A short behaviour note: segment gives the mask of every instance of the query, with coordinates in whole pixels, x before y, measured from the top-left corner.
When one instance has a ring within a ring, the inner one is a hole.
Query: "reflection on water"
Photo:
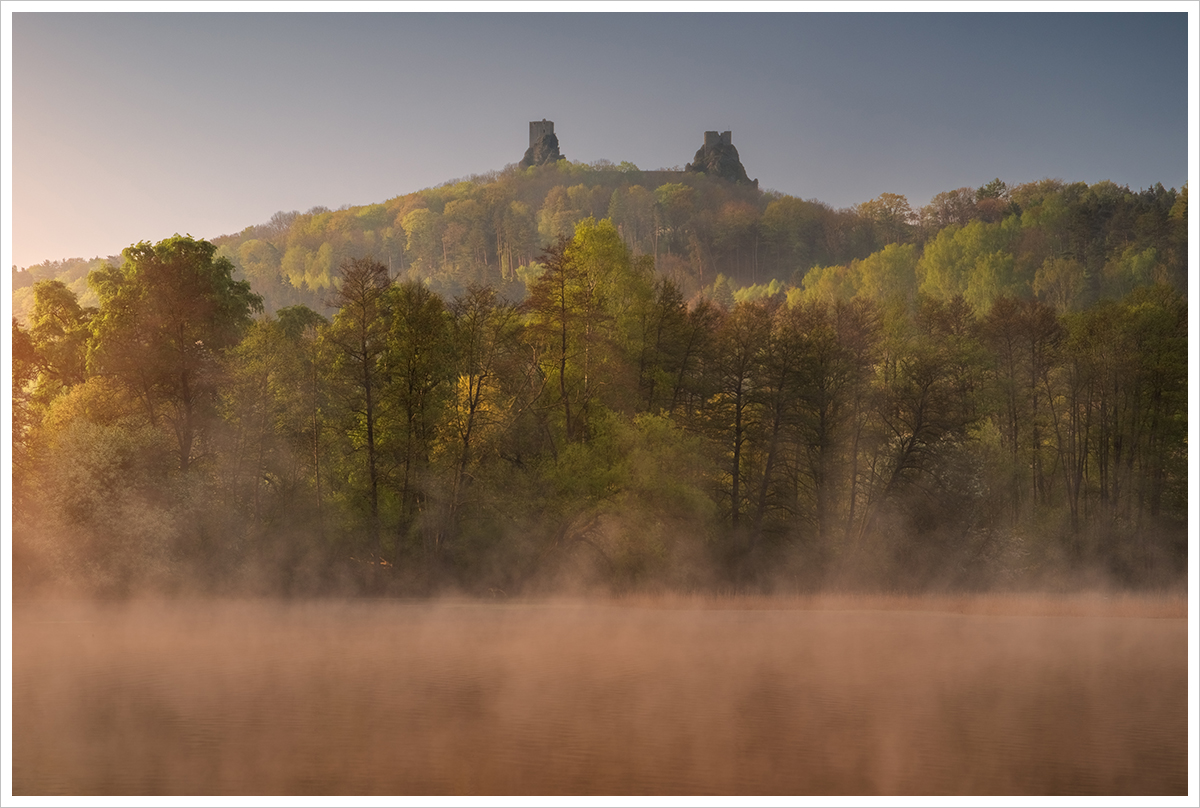
[[[673,609],[629,605],[195,601],[101,606],[67,602],[15,603],[13,649],[13,786],[15,794],[557,794],[904,794],[909,793],[1186,794],[1187,738],[1186,618],[1035,616],[908,611]]]

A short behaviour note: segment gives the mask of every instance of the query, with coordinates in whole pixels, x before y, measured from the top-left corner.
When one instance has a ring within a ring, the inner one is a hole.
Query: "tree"
[[[980,418],[977,404],[983,365],[973,310],[959,295],[948,301],[924,298],[911,332],[891,348],[893,355],[885,358],[881,392],[876,411],[881,433],[872,467],[873,481],[870,514],[864,522],[864,531],[871,532],[885,505],[915,508],[924,513],[924,530],[932,536],[938,523],[964,519],[963,502],[940,498],[949,486],[970,490],[970,480],[954,473],[944,473],[968,437],[968,429]]]
[[[315,353],[316,327],[326,320],[305,306],[283,308],[275,319],[264,318],[252,324],[242,341],[232,351],[221,394],[227,461],[221,480],[234,506],[243,510],[256,525],[282,511],[303,511],[304,485],[311,481],[315,488],[317,517],[321,517],[319,402],[324,393]]]
[[[855,267],[837,266],[813,267],[804,276],[802,290],[789,292],[789,298],[802,296],[808,299],[819,300],[829,303],[838,300],[848,300],[854,297],[858,290],[859,281],[857,272],[859,262],[855,262]]]
[[[849,537],[856,517],[858,453],[869,407],[870,385],[878,354],[879,306],[871,299],[857,298],[853,300],[802,302],[796,304],[806,343],[806,360],[799,369],[803,406],[800,414],[798,444],[802,459],[797,464],[808,479],[812,504],[811,519],[823,548],[832,538],[838,510],[844,511],[845,536]],[[839,473],[839,458],[846,458],[846,468]],[[835,495],[840,489],[846,493],[840,504]]]
[[[314,490],[319,534],[324,533],[323,486],[323,469],[322,458],[326,445],[323,435],[323,413],[329,394],[327,379],[328,367],[321,354],[320,332],[330,324],[325,318],[303,304],[280,309],[276,314],[279,327],[296,352],[292,372],[298,371],[285,428],[297,457],[311,456],[311,471]]]
[[[653,285],[652,296],[647,297],[640,309],[641,320],[637,343],[633,351],[638,370],[639,405],[644,411],[653,413],[672,408],[678,388],[677,382],[683,370],[690,338],[688,323],[688,309],[675,283],[670,278],[659,278]]]
[[[857,211],[860,216],[874,222],[884,245],[906,241],[910,235],[915,216],[905,196],[886,192],[873,199],[859,205]]]
[[[633,251],[650,252],[653,248],[647,249],[647,240],[652,241],[652,235],[655,228],[655,198],[653,193],[640,185],[620,186],[613,191],[608,211],[608,218],[614,222],[626,243]]]
[[[498,209],[496,214],[495,229],[497,241],[497,252],[502,279],[511,281],[517,279],[517,267],[529,264],[536,252],[535,245],[537,234],[536,222],[528,206],[519,201],[512,201]]]
[[[93,321],[93,340],[88,359],[92,372],[115,376],[142,405],[151,426],[164,421],[171,426],[177,444],[179,469],[186,473],[196,457],[196,443],[211,422],[222,353],[238,342],[254,311],[262,311],[261,298],[251,292],[248,282],[232,280],[233,266],[227,259],[215,257],[216,248],[209,242],[178,235],[153,245],[145,241],[123,250],[124,265],[94,272],[88,279],[100,299],[100,309]]]
[[[729,448],[728,460],[730,516],[732,527],[738,528],[743,512],[746,451],[751,432],[751,410],[754,403],[755,376],[758,372],[770,334],[773,303],[768,299],[737,304],[721,322],[717,338],[719,387],[709,415],[711,433]]]
[[[762,233],[764,251],[773,261],[775,276],[787,279],[801,276],[814,265],[830,260],[829,251],[824,243],[824,221],[829,217],[830,211],[820,203],[802,200],[791,196],[784,196],[768,203],[762,214],[759,227]]]
[[[771,504],[783,504],[776,509],[787,512],[796,499],[794,488],[790,496],[780,496],[776,489],[782,487],[777,483],[778,469],[784,464],[785,444],[794,436],[802,405],[802,369],[811,363],[809,338],[812,325],[808,310],[803,307],[793,307],[768,301],[764,310],[771,318],[753,374],[749,397],[758,412],[759,441],[765,448],[765,456],[758,471],[758,486],[750,544],[751,550],[762,536],[766,514]]]
[[[448,201],[443,212],[445,253],[448,258],[448,266],[444,268],[447,280],[452,280],[460,287],[491,280],[487,275],[489,261],[488,246],[490,239],[485,229],[489,224],[484,207],[475,198]]]
[[[947,300],[961,294],[982,311],[989,308],[993,299],[1003,294],[1027,293],[1026,279],[1016,277],[1014,260],[1011,251],[1019,226],[1014,218],[1002,224],[990,224],[976,220],[963,227],[952,225],[945,228],[926,246],[918,268],[921,279],[920,292]]]
[[[654,190],[656,224],[654,238],[654,252],[656,263],[660,251],[659,240],[660,236],[664,237],[667,255],[671,253],[672,246],[680,243],[680,236],[685,235],[690,226],[694,207],[695,190],[690,186],[680,183],[665,183]]]
[[[1037,271],[1033,284],[1033,290],[1039,299],[1055,308],[1060,314],[1073,310],[1075,304],[1085,287],[1085,269],[1079,262],[1069,258],[1047,258]]]
[[[282,257],[277,247],[269,241],[252,239],[242,243],[238,250],[238,258],[241,266],[246,276],[253,281],[262,284],[272,284],[278,279]]]
[[[337,355],[335,368],[343,383],[339,387],[352,418],[350,437],[354,447],[364,452],[367,480],[366,493],[369,512],[369,535],[373,551],[382,558],[379,501],[380,474],[377,427],[380,390],[383,384],[381,358],[386,349],[387,327],[385,297],[391,284],[386,267],[371,259],[349,259],[340,266],[341,282],[332,303],[338,309],[327,335]]]
[[[629,254],[615,227],[607,219],[599,222],[589,218],[578,223],[573,239],[562,240],[548,248],[541,259],[547,270],[534,282],[525,305],[533,316],[533,333],[538,340],[542,366],[550,388],[558,392],[548,409],[562,412],[562,429],[567,443],[587,439],[589,414],[603,393],[617,389],[628,369],[618,348],[617,333],[624,315],[622,302],[637,282]]]
[[[566,186],[560,185],[549,190],[538,215],[538,231],[542,238],[549,241],[561,238],[569,238],[573,231],[576,222],[583,218],[583,213],[575,206]]]
[[[952,225],[964,226],[977,216],[976,201],[976,192],[968,186],[951,191],[940,192],[933,197],[928,205],[920,210],[920,223],[926,238],[931,237],[943,228]]]
[[[30,317],[29,336],[32,340],[39,372],[36,397],[43,405],[66,388],[83,382],[87,375],[87,343],[90,335],[89,323],[96,310],[81,308],[74,293],[61,280],[42,280],[34,285],[34,305]]]
[[[985,199],[1006,198],[1008,195],[1008,188],[1006,184],[998,178],[996,178],[977,189],[976,195],[978,199]]]
[[[998,222],[1004,217],[1009,209],[1008,199],[1009,195],[1008,186],[998,178],[994,179],[976,190],[976,213],[985,222]]]
[[[430,455],[452,366],[449,319],[442,299],[421,282],[406,281],[390,287],[382,304],[387,308],[385,346],[380,363],[385,385],[381,392],[388,405],[391,426],[385,439],[398,470],[398,496],[402,535],[410,527],[429,499],[429,471]],[[423,531],[426,552],[439,552],[442,535],[438,525]],[[395,556],[398,561],[401,542],[397,538]]]
[[[1009,494],[1014,522],[1023,516],[1022,503],[1027,499],[1035,506],[1045,505],[1049,498],[1049,484],[1043,452],[1047,437],[1050,433],[1047,394],[1050,376],[1057,361],[1056,352],[1064,334],[1053,309],[1035,300],[1003,296],[997,299],[981,322],[981,336],[996,361],[993,376],[997,407],[993,419],[998,425],[1002,440],[1009,452]]]
[[[1067,336],[1055,387],[1058,395],[1050,402],[1073,528],[1073,551],[1085,555],[1089,549],[1112,561],[1119,550],[1112,543],[1116,528],[1123,525],[1138,533],[1145,518],[1157,519],[1165,502],[1178,519],[1187,500],[1183,494],[1186,417],[1186,304],[1181,295],[1165,285],[1137,289],[1121,302],[1107,301],[1064,318]],[[1081,529],[1091,522],[1106,528],[1096,533],[1107,540],[1090,549],[1083,544],[1088,533]]]
[[[1166,281],[1165,267],[1161,266],[1156,248],[1151,247],[1141,251],[1135,246],[1130,246],[1114,257],[1105,265],[1103,272],[1104,291],[1113,298],[1122,298],[1137,288],[1147,286]]]
[[[439,268],[443,268],[447,262],[446,250],[442,235],[445,226],[441,215],[427,208],[419,208],[408,213],[402,220],[402,227],[407,235],[405,250],[412,268],[411,273],[414,278],[430,278]]]
[[[991,308],[993,301],[1002,296],[1012,296],[1026,291],[1013,277],[1014,260],[1011,254],[1003,251],[994,251],[979,256],[967,278],[966,288],[963,297],[974,308],[980,311],[986,311]]]
[[[733,263],[732,270],[741,277],[748,275],[756,282],[758,278],[759,211],[754,205],[743,201],[729,201],[722,206],[712,227],[715,245],[718,250],[726,255],[733,254]],[[749,273],[743,272],[743,266],[749,269]]]
[[[492,382],[500,352],[503,348],[502,336],[514,316],[513,308],[500,302],[494,288],[473,286],[450,303],[451,335],[457,388],[452,403],[452,419],[460,442],[456,477],[461,477],[471,460],[473,440],[484,414],[485,394]]]
[[[880,302],[909,304],[915,297],[917,256],[915,246],[911,244],[898,244],[894,243],[858,262],[857,268],[861,293]]]
[[[32,404],[32,384],[37,375],[37,357],[32,338],[14,317],[12,321],[12,380],[13,402],[11,432],[13,455],[14,496],[18,495],[29,462],[27,436],[36,422]]]

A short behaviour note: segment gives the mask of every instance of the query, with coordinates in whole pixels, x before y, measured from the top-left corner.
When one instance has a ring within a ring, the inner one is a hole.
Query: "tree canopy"
[[[949,190],[918,211],[892,193],[848,211],[702,176],[561,163],[465,180],[369,206],[288,214],[211,242],[184,236],[130,246],[120,260],[36,267],[23,316],[14,320],[14,531],[28,555],[86,586],[118,589],[146,583],[323,592],[531,591],[565,581],[603,587],[809,586],[972,587],[1099,572],[1144,586],[1177,578],[1186,560],[1187,452],[1186,191],[1046,182]]]

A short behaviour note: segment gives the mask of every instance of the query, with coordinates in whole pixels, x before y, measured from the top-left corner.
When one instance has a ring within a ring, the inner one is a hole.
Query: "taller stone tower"
[[[539,121],[530,121],[529,126],[529,147],[519,165],[523,168],[557,162],[565,157],[560,153],[558,140],[554,132],[554,122],[543,119]]]

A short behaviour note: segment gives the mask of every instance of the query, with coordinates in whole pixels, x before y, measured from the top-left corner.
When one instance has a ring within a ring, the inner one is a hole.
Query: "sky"
[[[1010,185],[1051,177],[1090,183],[1107,179],[1133,189],[1183,186],[1189,172],[1189,30],[1196,29],[1195,4],[1159,3],[1168,13],[813,13],[807,5],[760,4],[765,13],[703,13],[704,4],[658,4],[685,13],[619,13],[609,4],[602,13],[560,13],[564,4],[525,4],[516,8],[559,10],[543,13],[47,13],[43,4],[5,3],[9,90],[6,86],[11,228],[3,251],[18,268],[56,259],[114,255],[132,243],[185,233],[208,239],[266,221],[277,211],[370,204],[519,161],[528,145],[528,121],[552,119],[564,155],[574,161],[631,161],[643,169],[682,166],[692,159],[707,130],[731,130],[745,169],[763,188],[846,208],[891,191],[919,208],[936,193],[1000,178]],[[884,5],[825,5],[819,8],[877,9]],[[1091,9],[1093,4],[1061,4],[1058,9]],[[933,4],[934,9],[979,7]]]

